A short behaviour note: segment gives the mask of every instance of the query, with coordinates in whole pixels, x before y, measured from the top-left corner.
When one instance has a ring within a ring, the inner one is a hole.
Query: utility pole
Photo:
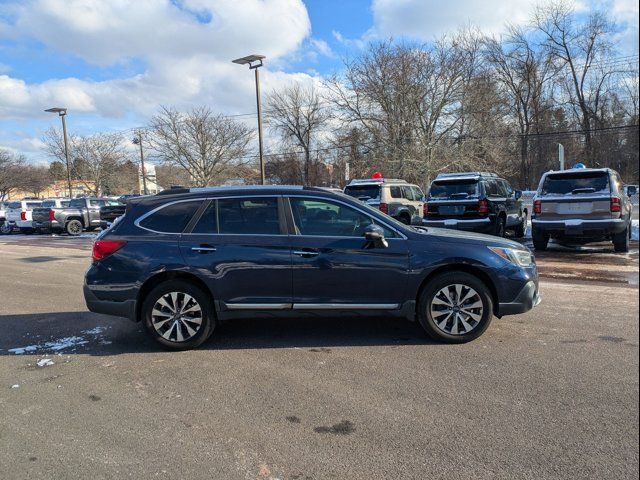
[[[146,171],[145,169],[144,158],[142,140],[142,130],[138,130],[137,133],[139,135],[132,140],[133,144],[139,145],[140,155],[140,163],[143,185],[143,194],[148,196],[148,192],[146,180]]]
[[[565,166],[564,149],[563,145],[560,143],[558,143],[558,153],[559,157],[560,171],[565,170]]]
[[[58,113],[59,117],[61,117],[63,131],[64,151],[66,161],[67,179],[68,186],[69,198],[72,198],[72,189],[70,169],[67,131],[65,117],[67,113],[67,109],[60,107],[53,107],[55,108],[46,109],[45,112],[54,113]]]

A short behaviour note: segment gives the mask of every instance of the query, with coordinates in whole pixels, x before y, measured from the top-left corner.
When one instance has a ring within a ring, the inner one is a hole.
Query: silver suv
[[[612,169],[577,169],[547,172],[542,177],[533,204],[532,227],[533,244],[536,250],[546,250],[550,237],[573,243],[586,243],[594,241],[612,240],[616,252],[628,252],[631,232],[632,205],[619,174]]]
[[[374,177],[370,179],[353,180],[344,188],[344,193],[358,199],[406,224],[416,223],[415,216],[421,220],[424,215],[425,198],[423,192],[417,185],[411,184],[403,180]]]

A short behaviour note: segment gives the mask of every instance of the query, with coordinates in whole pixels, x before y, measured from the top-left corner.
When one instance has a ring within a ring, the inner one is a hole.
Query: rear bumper
[[[580,219],[558,220],[546,220],[532,219],[532,227],[539,231],[551,234],[559,234],[565,236],[603,236],[621,233],[627,228],[628,222],[623,219],[585,220]]]
[[[481,232],[493,230],[494,222],[491,217],[476,219],[452,219],[436,220],[424,219],[422,224],[428,227],[447,228],[452,229]]]
[[[115,316],[128,318],[129,320],[136,321],[136,300],[132,299],[120,302],[108,301],[98,299],[88,286],[86,283],[83,287],[85,302],[89,311],[96,313]]]
[[[524,313],[532,309],[542,301],[538,291],[538,287],[533,280],[526,283],[514,300],[513,302],[505,303],[498,303],[497,315],[500,316],[511,315]]]

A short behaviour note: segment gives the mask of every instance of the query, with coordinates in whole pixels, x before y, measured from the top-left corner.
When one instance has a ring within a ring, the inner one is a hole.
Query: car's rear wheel
[[[184,350],[194,348],[200,345],[210,337],[215,327],[215,322],[211,298],[207,293],[192,283],[182,280],[171,280],[161,284],[153,289],[146,297],[141,310],[143,322],[148,333],[165,348],[176,350]]]
[[[82,222],[81,221],[76,219],[71,219],[73,220],[69,220],[66,224],[65,229],[68,234],[72,236],[77,236],[81,234],[83,230]]]
[[[628,226],[624,231],[618,234],[614,234],[613,237],[614,251],[620,253],[625,253],[629,251],[630,241],[630,229]]]
[[[525,237],[526,232],[527,220],[527,216],[526,212],[523,212],[522,220],[521,221],[516,227],[514,230],[514,234],[517,238],[521,238]]]
[[[542,251],[546,250],[550,239],[549,235],[534,228],[532,230],[532,237],[535,250]]]
[[[5,222],[0,225],[0,234],[6,235],[11,233],[12,229],[11,225],[10,225],[6,222]]]
[[[476,339],[489,327],[493,314],[493,302],[489,289],[479,278],[464,272],[450,272],[439,275],[430,281],[421,292],[418,304],[418,319],[422,327],[431,338],[448,343],[463,343]]]
[[[399,221],[406,225],[410,225],[411,224],[411,220],[410,215],[402,213],[398,218]]]

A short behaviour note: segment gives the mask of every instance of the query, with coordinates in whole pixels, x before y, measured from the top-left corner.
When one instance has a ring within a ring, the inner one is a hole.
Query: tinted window
[[[239,234],[252,235],[256,234],[269,235],[275,235],[280,234],[280,230],[277,203],[277,198],[266,198],[256,197],[254,198],[235,198],[218,200],[218,231],[222,234]]]
[[[395,199],[403,198],[403,195],[402,188],[398,186],[390,186],[389,189],[391,198],[397,198]]]
[[[414,201],[420,201],[423,199],[424,195],[420,188],[415,186],[413,186],[409,188],[413,189],[412,190],[414,198],[413,197]]]
[[[41,207],[55,207],[55,201],[53,200],[47,200],[42,202]]]
[[[429,195],[432,198],[449,198],[453,196],[463,198],[469,196],[477,195],[477,180],[469,180],[445,181],[436,181],[432,183]]]
[[[64,207],[69,207],[70,205],[70,201],[68,200],[64,200],[66,201],[61,201],[60,203],[61,207],[66,208]]]
[[[218,234],[218,221],[216,213],[216,202],[214,199],[205,210],[198,221],[198,222],[191,233],[208,234]]]
[[[69,206],[72,208],[84,208],[86,204],[86,200],[82,198],[80,199],[75,199],[71,200]]]
[[[507,181],[503,180],[502,183],[507,197],[509,197],[513,195],[514,191],[510,184]]]
[[[344,193],[353,197],[357,198],[361,200],[380,199],[380,185],[349,185],[345,187]]]
[[[26,202],[26,209],[29,210],[36,208],[41,206],[41,202]]]
[[[573,194],[603,192],[609,192],[609,175],[605,172],[583,172],[579,174],[555,174],[547,176],[542,188],[542,194],[570,195]]]
[[[500,196],[498,188],[498,184],[497,181],[493,180],[489,180],[485,182],[484,183],[485,189],[485,193],[487,197],[496,197]]]
[[[10,209],[22,209],[21,202],[11,202],[7,204],[7,208]]]
[[[202,201],[186,201],[167,205],[163,207],[141,221],[140,226],[150,230],[166,233],[181,233],[185,228]]]
[[[506,182],[502,180],[497,180],[498,195],[501,197],[508,197],[509,195],[508,188],[507,190]]]
[[[351,237],[358,237],[363,236],[366,227],[375,223],[373,218],[348,206],[323,200],[296,198],[290,198],[291,206],[295,224],[300,235]],[[382,226],[388,239],[396,236],[394,232]]]

